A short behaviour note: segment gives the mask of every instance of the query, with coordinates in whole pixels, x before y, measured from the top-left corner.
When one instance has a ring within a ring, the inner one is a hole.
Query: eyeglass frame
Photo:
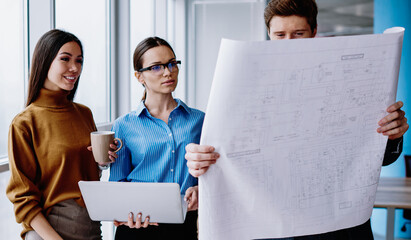
[[[181,60],[177,60],[175,61],[169,61],[168,63],[162,64],[155,64],[151,66],[144,68],[139,69],[138,72],[151,71],[154,66],[163,66],[163,74],[164,72],[166,67],[169,71],[170,72],[172,72],[168,66],[169,64],[173,63],[177,64],[176,65],[178,69],[178,64],[181,64]]]

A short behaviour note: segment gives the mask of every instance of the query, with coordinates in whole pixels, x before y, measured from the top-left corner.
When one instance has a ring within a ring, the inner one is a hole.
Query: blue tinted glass
[[[155,65],[151,67],[151,70],[155,72],[158,72],[162,70],[163,68],[163,66],[161,65]]]
[[[177,63],[178,64],[175,60],[175,62],[170,62],[168,65],[169,70],[172,71],[176,71],[178,67]]]
[[[177,65],[176,62],[170,62],[170,64],[169,62],[167,66],[170,71],[174,70],[174,69],[176,66]]]

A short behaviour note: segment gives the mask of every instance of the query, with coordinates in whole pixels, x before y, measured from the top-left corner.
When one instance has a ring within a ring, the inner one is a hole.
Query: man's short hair
[[[317,19],[318,9],[315,0],[271,0],[266,7],[264,13],[264,17],[267,29],[269,30],[270,26],[269,25],[271,19],[275,16],[285,17],[295,15],[302,17],[305,17],[307,21],[310,26],[312,33],[317,27]]]

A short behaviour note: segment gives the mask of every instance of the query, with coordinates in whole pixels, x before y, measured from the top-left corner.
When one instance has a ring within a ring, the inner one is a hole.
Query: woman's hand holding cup
[[[114,132],[110,131],[96,131],[90,133],[91,143],[92,146],[87,147],[88,150],[93,152],[94,160],[101,166],[106,166],[114,161],[118,157],[116,153],[121,149],[123,145],[121,140],[118,138],[114,138]],[[117,148],[119,142],[120,146]]]

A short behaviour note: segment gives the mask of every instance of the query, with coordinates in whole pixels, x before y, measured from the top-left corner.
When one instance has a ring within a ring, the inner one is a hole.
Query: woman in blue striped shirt
[[[137,221],[133,222],[133,213],[130,213],[129,222],[115,223],[117,227],[115,239],[135,239],[139,237],[143,239],[197,239],[197,227],[196,223],[197,215],[197,208],[198,180],[189,174],[185,158],[185,146],[192,142],[199,143],[204,116],[203,112],[188,107],[183,101],[173,98],[172,93],[177,86],[180,61],[176,57],[172,47],[163,39],[156,37],[149,37],[139,43],[134,52],[133,60],[136,78],[145,88],[143,99],[137,109],[117,119],[114,124],[112,129],[123,142],[124,146],[118,153],[118,157],[110,169],[110,181],[145,182],[174,182],[179,183],[181,190],[188,202],[188,213],[184,224],[158,224],[149,222],[149,218],[141,220],[141,212],[137,216]]]

